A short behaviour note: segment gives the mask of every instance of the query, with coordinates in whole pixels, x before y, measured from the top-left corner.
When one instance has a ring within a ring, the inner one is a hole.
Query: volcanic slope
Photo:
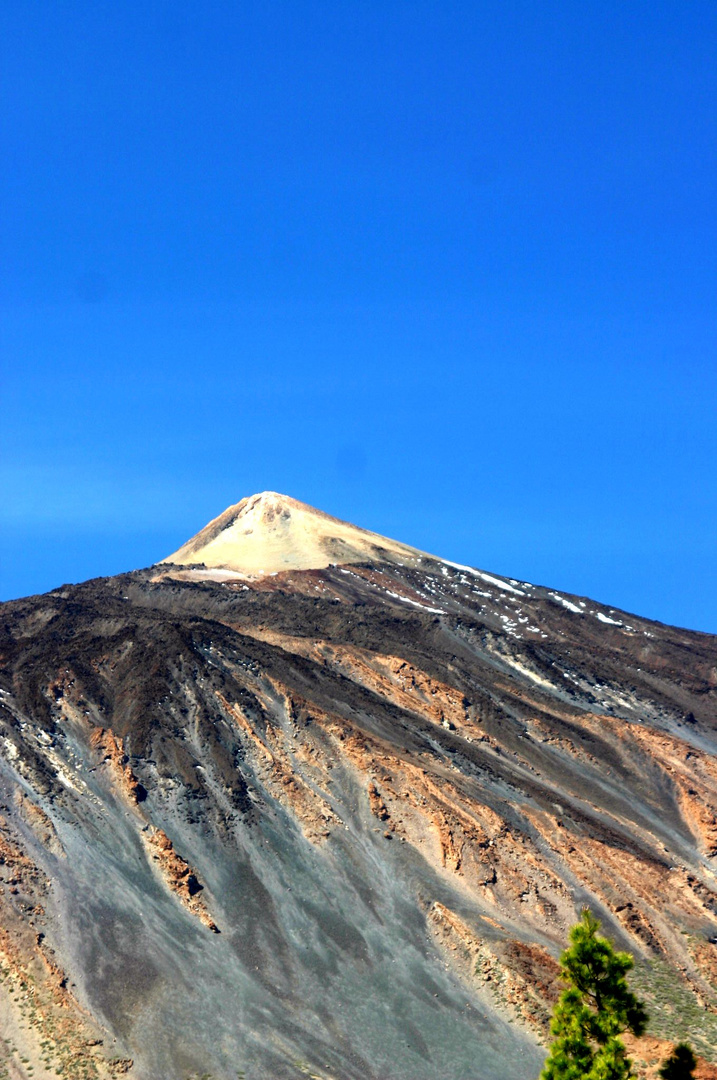
[[[288,569],[276,571],[283,545],[274,532],[273,562],[227,544],[214,565],[206,550],[226,530],[213,525],[167,563],[1,605],[0,633],[0,1076],[163,1078],[377,1080],[529,1080],[539,1073],[556,982],[556,959],[582,905],[590,904],[616,942],[637,956],[634,984],[651,1009],[651,1038],[633,1046],[634,1058],[648,1061],[674,1036],[689,1038],[703,1059],[699,1076],[713,1078],[717,1025],[717,638],[661,625],[581,598],[440,561],[269,493],[246,501],[269,550],[274,522],[285,533]],[[342,563],[330,543],[334,530],[345,543]]]

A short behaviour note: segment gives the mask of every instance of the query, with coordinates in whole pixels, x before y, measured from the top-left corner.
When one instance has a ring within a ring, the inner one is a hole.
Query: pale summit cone
[[[174,553],[161,562],[185,566],[202,564],[209,569],[232,572],[248,577],[258,577],[283,571],[321,569],[333,564],[390,563],[412,566],[432,557],[423,551],[350,524],[285,495],[268,491],[245,498],[228,508]]]

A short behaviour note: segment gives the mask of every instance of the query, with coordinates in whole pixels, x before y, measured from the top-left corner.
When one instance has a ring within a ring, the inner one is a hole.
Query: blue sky
[[[0,597],[5,599],[151,563],[167,554],[227,505],[254,491],[278,489],[355,522],[462,562],[592,597],[664,621],[717,633],[717,366],[715,362],[717,11],[712,3],[316,2],[45,3],[8,0],[0,11],[2,106],[0,341]]]

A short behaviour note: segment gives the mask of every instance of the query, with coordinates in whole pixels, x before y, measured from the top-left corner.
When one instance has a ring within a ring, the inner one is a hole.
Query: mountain
[[[582,905],[589,904],[613,939],[638,959],[632,982],[653,1015],[649,1038],[633,1048],[641,1062],[658,1056],[668,1039],[687,1036],[702,1056],[701,1077],[717,1077],[717,934],[717,637],[658,624],[583,598],[454,564],[339,521],[284,496],[266,492],[232,506],[168,559],[144,569],[0,605],[0,1078],[81,1078],[295,1080],[532,1080],[540,1071],[560,951]]]

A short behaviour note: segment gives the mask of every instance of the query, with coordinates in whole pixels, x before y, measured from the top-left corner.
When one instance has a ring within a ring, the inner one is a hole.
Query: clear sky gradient
[[[7,0],[0,8],[2,102],[1,255],[0,597],[5,599],[151,563],[169,553],[229,504],[264,488],[282,491],[352,521],[461,562],[578,593],[660,620],[717,633],[717,423],[716,301],[717,9],[713,2],[555,3],[337,0],[113,3]]]

